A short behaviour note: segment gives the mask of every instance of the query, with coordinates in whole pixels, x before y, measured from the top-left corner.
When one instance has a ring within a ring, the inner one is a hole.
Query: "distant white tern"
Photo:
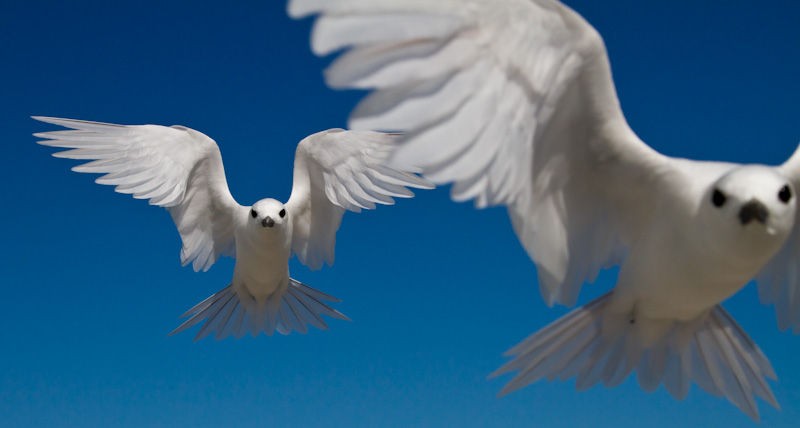
[[[287,335],[293,330],[306,333],[308,324],[324,330],[328,327],[319,314],[349,320],[323,301],[340,301],[289,277],[288,260],[294,255],[312,270],[333,264],[336,233],[345,210],[374,209],[376,204],[394,204],[393,197],[412,197],[413,193],[404,186],[431,189],[430,183],[413,174],[386,166],[385,161],[399,139],[397,135],[365,131],[328,130],[311,135],[300,142],[296,149],[292,193],[285,204],[270,198],[260,200],[251,207],[240,206],[229,193],[219,148],[213,140],[200,132],[181,126],[164,127],[155,125],[129,126],[55,118],[34,117],[41,121],[74,129],[33,134],[46,140],[39,144],[74,149],[56,153],[55,157],[94,160],[73,168],[75,172],[105,173],[96,183],[117,186],[115,190],[166,208],[172,216],[183,242],[181,257],[183,266],[191,263],[195,271],[206,271],[222,256],[234,257],[236,261],[230,285],[192,308],[181,317],[190,317],[170,335],[205,321],[194,340],[201,339],[214,332],[216,341],[232,335],[239,339],[249,331],[254,338],[262,331],[271,336],[274,331]]]
[[[352,113],[350,126],[357,129],[394,130],[408,132],[391,160],[395,166],[419,165],[425,177],[436,183],[453,182],[452,197],[458,201],[475,199],[475,206],[506,205],[516,233],[537,267],[541,293],[548,304],[574,305],[583,282],[593,281],[602,267],[621,266],[614,290],[562,317],[507,352],[516,357],[494,374],[518,371],[501,393],[505,394],[540,379],[566,379],[576,376],[579,390],[599,383],[614,387],[636,370],[640,386],[651,392],[661,383],[677,399],[686,397],[691,380],[713,395],[724,395],[753,419],[759,419],[754,394],[778,407],[765,377],[776,379],[774,371],[760,349],[719,304],[755,278],[763,304],[775,303],[779,327],[800,332],[800,242],[795,193],[800,181],[800,151],[779,167],[677,159],[658,154],[632,132],[620,109],[603,40],[596,30],[573,10],[554,0],[290,0],[288,12],[296,18],[319,13],[312,34],[312,50],[322,56],[348,47],[325,72],[331,87],[374,89]]]

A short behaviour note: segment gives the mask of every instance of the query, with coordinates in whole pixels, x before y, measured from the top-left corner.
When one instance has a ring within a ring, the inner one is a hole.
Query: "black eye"
[[[250,213],[253,218],[256,218],[257,216],[258,215],[256,211],[251,209],[251,212]]]
[[[285,209],[283,209],[279,212],[279,216],[282,218],[284,218],[286,214],[286,213]]]
[[[787,203],[791,200],[792,196],[792,193],[788,185],[784,185],[781,189],[778,194],[778,197],[782,202]]]
[[[712,203],[717,207],[721,207],[725,203],[727,198],[726,197],[722,192],[717,189],[715,189],[712,196]]]

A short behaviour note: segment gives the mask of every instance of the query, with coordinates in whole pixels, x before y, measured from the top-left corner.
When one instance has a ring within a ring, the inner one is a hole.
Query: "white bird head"
[[[259,201],[254,204],[249,212],[249,217],[248,222],[254,226],[263,229],[283,230],[287,227],[289,223],[287,211],[283,203],[274,199],[267,198]]]
[[[759,165],[747,165],[732,170],[721,177],[707,190],[701,203],[699,212],[703,235],[710,234],[723,248],[748,256],[757,254],[768,258],[778,251],[794,227],[796,212],[796,203],[795,190],[790,182],[773,168]]]

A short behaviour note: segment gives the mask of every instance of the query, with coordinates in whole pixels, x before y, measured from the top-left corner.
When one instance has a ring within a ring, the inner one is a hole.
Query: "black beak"
[[[751,220],[755,219],[761,223],[765,224],[769,214],[766,206],[757,200],[753,199],[745,204],[740,210],[739,217],[742,225],[748,224]]]
[[[274,220],[267,216],[262,221],[262,226],[265,227],[273,227],[275,223]]]

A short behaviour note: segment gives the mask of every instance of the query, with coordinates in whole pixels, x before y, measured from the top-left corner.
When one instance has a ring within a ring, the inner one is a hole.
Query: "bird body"
[[[271,198],[262,199],[249,207],[238,205],[229,192],[219,149],[212,139],[197,131],[181,126],[166,127],[154,125],[128,126],[64,119],[37,117],[35,119],[73,129],[35,134],[46,139],[40,144],[73,149],[53,155],[73,159],[92,159],[89,163],[72,168],[78,172],[106,173],[95,182],[117,186],[115,190],[166,208],[170,212],[183,241],[181,256],[183,265],[192,264],[196,271],[207,270],[223,255],[234,257],[236,261],[230,285],[184,313],[188,319],[170,334],[174,334],[205,321],[195,340],[212,335],[218,340],[232,335],[238,339],[246,334],[308,332],[307,325],[328,329],[320,314],[341,319],[349,319],[324,302],[339,300],[295,280],[289,276],[288,261],[295,255],[313,271],[333,262],[335,239],[344,212],[375,208],[376,204],[393,204],[393,198],[414,196],[406,187],[431,188],[429,183],[413,174],[388,167],[385,161],[397,139],[397,135],[334,129],[311,135],[300,142],[296,151],[293,190],[286,204]]]
[[[775,378],[773,369],[759,348],[719,304],[742,288],[768,264],[793,232],[797,213],[794,198],[781,199],[785,191],[792,193],[793,186],[776,168],[759,165],[743,165],[676,160],[680,166],[660,178],[668,182],[659,185],[666,190],[651,209],[658,213],[645,231],[629,244],[628,253],[621,263],[616,285],[613,290],[539,331],[509,351],[515,358],[492,375],[498,375],[513,371],[520,371],[500,393],[509,393],[541,377],[565,379],[577,375],[579,390],[601,381],[607,386],[616,386],[636,369],[640,385],[651,392],[661,382],[676,397],[685,398],[691,379],[715,395],[723,394],[753,418],[758,418],[753,393],[778,406],[764,378]]]
[[[258,302],[264,303],[269,296],[279,290],[285,290],[288,285],[289,279],[288,262],[291,256],[291,240],[292,236],[291,221],[291,216],[280,217],[278,213],[284,209],[281,203],[273,199],[265,199],[254,204],[250,212],[257,212],[255,218],[247,212],[242,213],[245,220],[236,224],[236,236],[237,258],[234,268],[232,284],[237,293],[242,293],[250,296]],[[266,227],[261,224],[268,218],[274,222],[273,226]],[[267,207],[273,208],[268,211]]]
[[[501,393],[513,391],[539,379],[576,378],[580,390],[599,383],[615,386],[635,370],[641,386],[650,392],[662,384],[675,398],[684,398],[692,381],[712,394],[723,395],[756,420],[755,395],[778,407],[765,378],[776,378],[767,358],[720,304],[755,278],[762,303],[775,305],[779,328],[800,332],[800,228],[794,194],[800,186],[800,153],[776,167],[678,159],[660,154],[641,141],[625,120],[615,89],[605,43],[597,31],[577,13],[557,0],[450,0],[438,2],[419,0],[290,0],[288,10],[294,18],[318,14],[312,33],[312,48],[319,56],[343,50],[324,74],[330,87],[372,90],[351,113],[349,124],[354,129],[399,130],[406,134],[391,160],[393,166],[415,166],[433,183],[452,183],[451,196],[454,201],[474,200],[476,208],[505,205],[519,240],[536,266],[540,291],[547,304],[575,305],[583,283],[593,282],[603,267],[620,266],[614,289],[546,326],[506,353],[516,357],[494,374],[517,372]]]

